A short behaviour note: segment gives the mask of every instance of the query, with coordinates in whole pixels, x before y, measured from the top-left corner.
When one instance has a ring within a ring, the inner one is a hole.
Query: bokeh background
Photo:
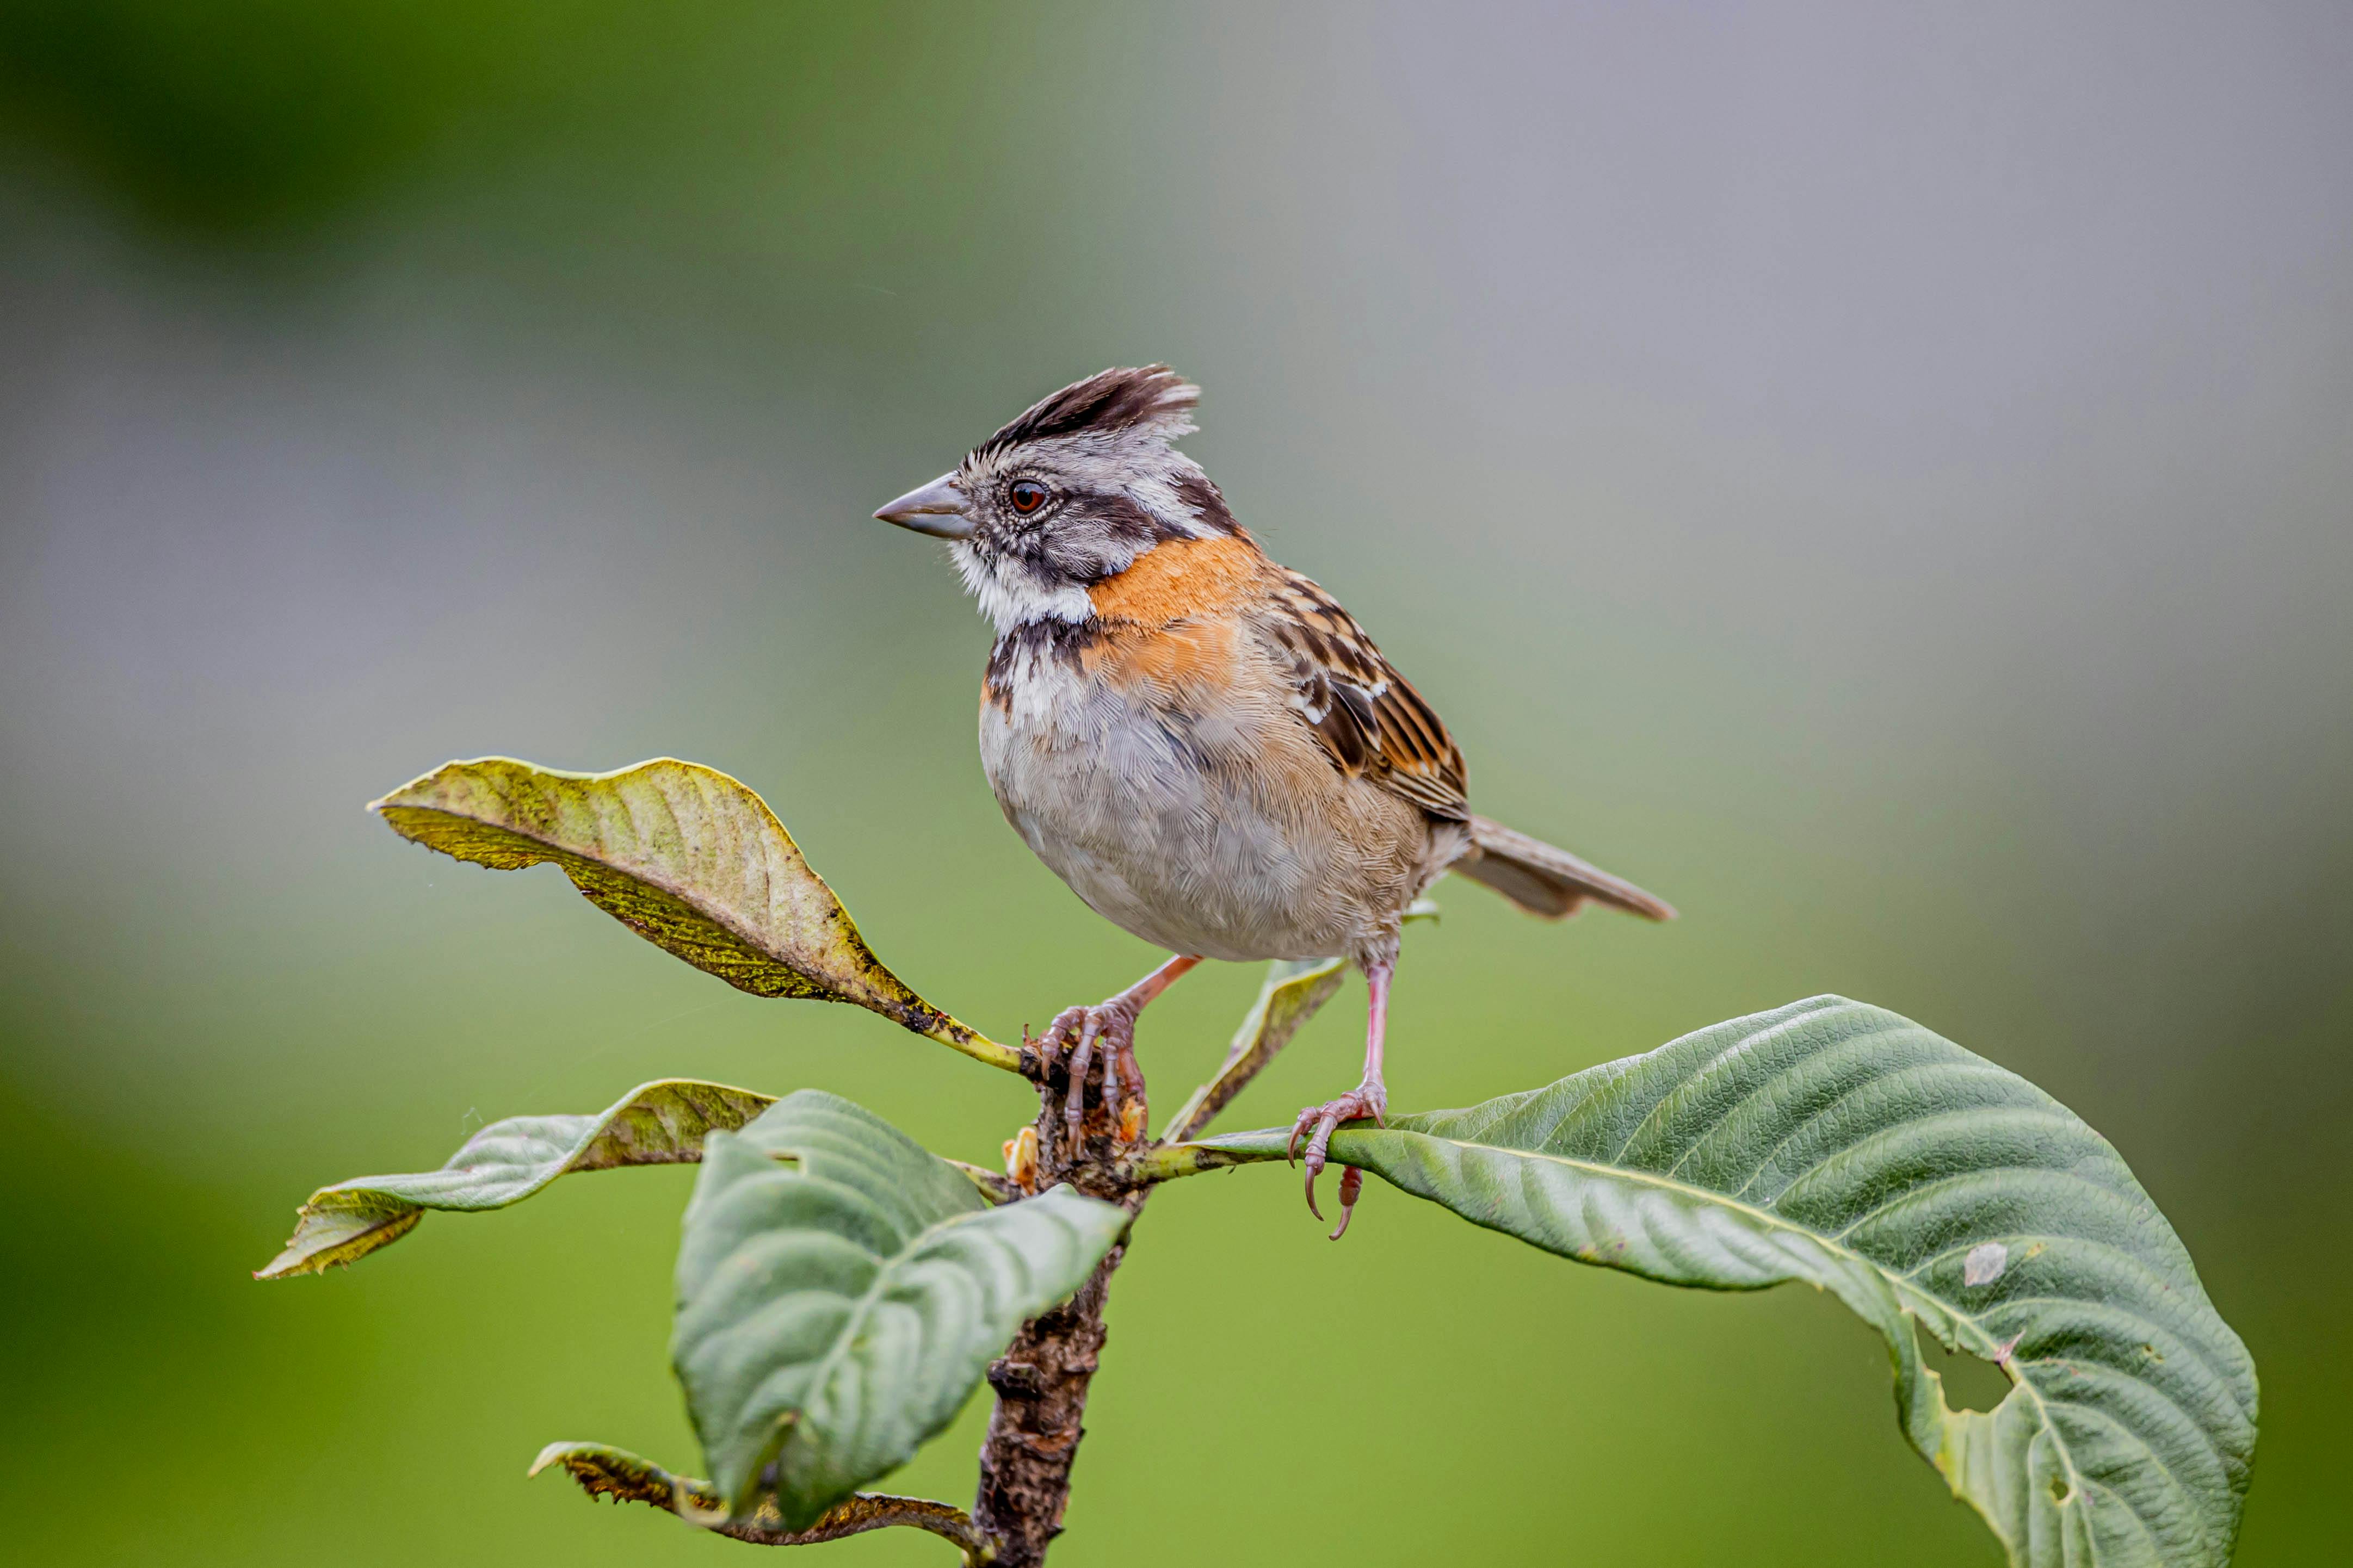
[[[2180,1231],[2263,1374],[2263,1432],[2241,1562],[2308,1564],[2348,1555],[2345,1300],[2353,1277],[2353,13],[2342,5],[1253,6],[4,0],[0,33],[0,1485],[16,1562],[722,1563],[744,1549],[522,1472],[550,1438],[600,1439],[699,1468],[663,1357],[682,1170],[584,1178],[495,1217],[434,1217],[399,1247],[324,1281],[251,1283],[315,1184],[437,1163],[485,1119],[596,1107],[665,1074],[851,1094],[946,1153],[987,1160],[1026,1113],[1020,1087],[853,1010],[748,999],[638,943],[544,871],[496,877],[399,844],[361,804],[447,758],[494,752],[589,769],[669,752],[727,768],[765,793],[903,975],[1000,1037],[1127,982],[1153,955],[1091,915],[1005,830],[976,767],[970,714],[987,637],[934,547],[868,519],[1041,393],[1106,364],[1167,359],[1208,388],[1195,451],[1271,549],[1348,602],[1457,727],[1482,808],[1577,847],[1680,903],[1680,924],[1528,922],[1462,883],[1409,942],[1392,1038],[1398,1102],[1441,1107],[1530,1086],[1726,1016],[1831,989],[1902,1010],[2044,1085],[2116,1141]],[[1992,1542],[1898,1438],[1880,1350],[1820,1297],[1683,1294],[1546,1258],[1375,1185],[1345,1245],[1327,1246],[1280,1172],[1243,1172],[1163,1194],[1120,1280],[1064,1545],[1066,1563],[1994,1563]],[[1163,1098],[1205,1072],[1259,977],[1234,967],[1190,979],[1150,1016],[1143,1055]],[[1260,1125],[1353,1081],[1362,989],[1353,986],[1225,1124]],[[968,1499],[979,1406],[893,1484]],[[820,1549],[840,1563],[937,1563],[930,1539],[899,1531]]]

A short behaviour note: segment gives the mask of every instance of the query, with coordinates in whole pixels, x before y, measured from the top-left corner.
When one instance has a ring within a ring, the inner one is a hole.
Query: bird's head
[[[1199,390],[1163,365],[1108,369],[1045,397],[972,450],[954,470],[878,510],[876,518],[947,540],[965,581],[1000,631],[1041,619],[1084,622],[1092,613],[1087,587],[1122,572],[1161,542],[1237,533],[1237,526],[1216,488],[1195,462],[1171,445],[1196,428],[1190,416]]]

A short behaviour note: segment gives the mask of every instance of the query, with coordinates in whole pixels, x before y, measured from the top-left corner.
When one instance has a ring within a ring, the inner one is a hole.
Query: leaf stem
[[[1035,1194],[1026,1192],[1008,1175],[966,1162],[942,1157],[944,1163],[955,1168],[975,1184],[987,1202],[994,1206],[1012,1203]]]
[[[986,1065],[1018,1075],[1024,1073],[1022,1052],[978,1033],[948,1015],[936,1013],[925,1015],[911,1009],[908,1016],[897,1019],[906,1027]]]
[[[1283,1158],[1281,1151],[1238,1150],[1188,1142],[1156,1144],[1122,1161],[1115,1168],[1123,1183],[1143,1186],[1232,1166]]]

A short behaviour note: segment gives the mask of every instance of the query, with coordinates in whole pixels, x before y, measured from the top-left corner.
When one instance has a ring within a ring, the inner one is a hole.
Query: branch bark
[[[973,1521],[994,1547],[996,1568],[1031,1568],[1044,1562],[1048,1546],[1061,1532],[1089,1387],[1107,1336],[1103,1316],[1111,1277],[1124,1258],[1125,1243],[1112,1251],[1071,1301],[1030,1321],[987,1375],[997,1399],[982,1450]],[[1140,1208],[1145,1194],[1136,1194],[1130,1207]]]
[[[1188,1099],[1157,1142],[1121,1142],[1114,1119],[1101,1106],[1099,1079],[1091,1076],[1082,1123],[1074,1139],[1064,1120],[1070,1078],[1063,1059],[1047,1060],[1031,1043],[1020,1051],[1020,1069],[1039,1089],[1038,1186],[1067,1180],[1083,1193],[1122,1205],[1131,1215],[1131,1228],[1069,1301],[1030,1321],[987,1374],[997,1400],[982,1450],[972,1521],[992,1552],[994,1568],[1038,1568],[1062,1526],[1088,1394],[1107,1335],[1103,1317],[1109,1285],[1132,1240],[1132,1223],[1158,1181],[1210,1167],[1212,1152],[1170,1150],[1169,1141],[1192,1137],[1240,1092],[1339,987],[1342,969],[1335,963],[1279,966],[1231,1044],[1219,1073]]]
[[[1031,1320],[987,1374],[997,1401],[982,1448],[973,1522],[993,1549],[995,1568],[1036,1568],[1061,1530],[1088,1393],[1107,1335],[1103,1317],[1110,1279],[1124,1259],[1130,1239],[1124,1236],[1070,1300]],[[1067,1180],[1084,1193],[1122,1205],[1134,1219],[1150,1192],[1126,1176],[1120,1159],[1136,1147],[1119,1144],[1115,1122],[1101,1103],[1099,1079],[1091,1080],[1079,1132],[1073,1139],[1064,1118],[1069,1079],[1063,1060],[1045,1061],[1034,1048],[1023,1048],[1022,1068],[1039,1089],[1040,1108],[1035,1128],[1039,1152],[1039,1186]]]

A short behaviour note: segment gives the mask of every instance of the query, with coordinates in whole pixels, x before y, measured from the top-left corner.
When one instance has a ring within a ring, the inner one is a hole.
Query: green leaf
[[[671,1354],[717,1489],[731,1515],[745,1512],[771,1486],[762,1474],[773,1462],[775,1502],[786,1530],[806,1530],[860,1485],[893,1469],[951,1420],[1024,1321],[1071,1295],[1119,1239],[1129,1212],[1062,1185],[1035,1198],[990,1208],[968,1176],[863,1109],[830,1094],[807,1089],[784,1098],[739,1134],[713,1134],[687,1216],[678,1267],[679,1311]]]
[[[1895,1374],[1899,1419],[1914,1446],[1986,1520],[2016,1564],[2219,1568],[2232,1554],[2256,1437],[2257,1386],[2252,1358],[2210,1302],[2185,1248],[2114,1149],[2063,1106],[2024,1080],[1896,1015],[1836,997],[1820,997],[1707,1028],[1654,1050],[1471,1109],[1396,1117],[1386,1131],[1356,1123],[1333,1138],[1332,1157],[1549,1251],[1676,1285],[1746,1290],[1798,1279],[1828,1290],[1883,1333]],[[1989,1414],[1947,1408],[1938,1374],[1921,1363],[1913,1320],[1947,1345],[2000,1365],[2013,1388]],[[1282,1159],[1288,1128],[1207,1141],[1179,1171],[1226,1161]]]
[[[531,1195],[562,1174],[628,1166],[697,1162],[707,1132],[739,1128],[774,1103],[773,1097],[713,1083],[672,1079],[641,1085],[601,1114],[519,1116],[484,1126],[436,1172],[358,1178],[320,1189],[298,1211],[298,1226],[280,1255],[255,1275],[271,1280],[325,1270],[385,1247],[414,1228],[425,1210],[480,1211],[501,1208]]]
[[[661,758],[601,775],[561,772],[502,758],[450,763],[371,805],[396,832],[447,855],[500,870],[553,862],[593,902],[651,942],[753,994],[850,1002],[991,1065],[1018,1072],[1018,1051],[987,1038],[920,998],[873,955],[843,907],[758,795],[728,775],[696,764]]]
[[[787,1531],[775,1507],[765,1501],[748,1516],[711,1526],[719,1533],[758,1545],[814,1544],[895,1525],[925,1530],[956,1545],[969,1564],[991,1554],[987,1543],[965,1510],[934,1500],[886,1494],[859,1493],[830,1508],[811,1528]],[[534,1477],[552,1466],[560,1467],[589,1497],[610,1496],[618,1500],[645,1502],[700,1523],[724,1513],[718,1496],[704,1480],[678,1476],[630,1452],[603,1445],[558,1442],[543,1448],[527,1473]]]

